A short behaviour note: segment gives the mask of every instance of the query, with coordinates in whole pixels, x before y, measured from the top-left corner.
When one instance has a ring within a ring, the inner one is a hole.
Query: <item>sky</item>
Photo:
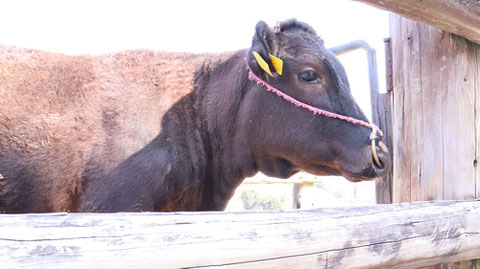
[[[388,21],[385,21],[387,13],[357,2],[345,0],[289,1],[280,0],[274,1],[221,1],[217,0],[189,1],[185,0],[165,1],[135,1],[87,0],[81,1],[59,0],[3,0],[0,4],[0,41],[4,43],[57,51],[73,54],[80,53],[99,53],[120,50],[146,47],[156,49],[181,51],[210,52],[239,49],[249,47],[255,24],[261,19],[272,25],[279,21],[290,18],[296,18],[312,25],[325,40],[327,44],[331,46],[357,39],[373,40],[380,34],[388,35]]]

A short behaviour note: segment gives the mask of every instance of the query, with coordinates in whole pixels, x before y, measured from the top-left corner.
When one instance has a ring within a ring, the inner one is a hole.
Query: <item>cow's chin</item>
[[[341,176],[348,180],[348,181],[353,182],[370,181],[378,179],[378,177],[372,173],[366,173],[362,169],[358,174],[345,171],[338,168],[333,168],[326,166],[320,165],[313,168],[306,169],[305,171],[311,174],[313,174],[319,176]]]
[[[349,181],[352,182],[357,183],[355,182],[369,181],[376,180],[379,178],[377,177],[372,177],[374,178],[368,177],[355,175],[347,173],[341,173],[341,177],[342,176]]]
[[[376,180],[379,176],[374,167],[370,162],[366,166],[361,169],[354,169],[350,170],[346,168],[351,168],[351,165],[344,169],[341,169],[340,175],[344,177],[346,179],[351,182],[355,182],[368,181]]]

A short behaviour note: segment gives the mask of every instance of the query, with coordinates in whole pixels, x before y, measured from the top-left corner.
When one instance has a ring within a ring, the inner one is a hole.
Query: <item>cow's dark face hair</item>
[[[268,175],[280,177],[288,177],[301,170],[318,175],[341,175],[352,181],[369,180],[385,174],[391,166],[390,154],[377,147],[383,167],[378,167],[373,163],[369,137],[371,130],[365,127],[340,120],[318,115],[290,103],[270,92],[258,84],[248,96],[252,105],[249,110],[248,120],[245,124],[249,134],[249,143],[252,147],[259,170]],[[265,22],[259,22],[256,27],[256,32],[247,58],[249,66],[254,73],[269,84],[300,101],[318,108],[364,121],[368,121],[352,97],[344,69],[338,60],[324,45],[322,40],[309,25],[290,19],[270,29]],[[283,75],[276,73],[269,56],[271,54],[283,60]],[[269,64],[273,77],[262,69],[253,55],[254,50]]]

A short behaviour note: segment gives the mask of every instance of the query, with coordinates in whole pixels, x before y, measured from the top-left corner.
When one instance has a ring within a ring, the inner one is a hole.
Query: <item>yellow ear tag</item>
[[[283,69],[283,60],[274,56],[270,54],[271,55],[269,55],[275,70],[279,75],[282,75]]]
[[[272,73],[271,72],[268,64],[257,52],[253,51],[253,54],[260,67],[267,73],[271,76],[273,77]]]

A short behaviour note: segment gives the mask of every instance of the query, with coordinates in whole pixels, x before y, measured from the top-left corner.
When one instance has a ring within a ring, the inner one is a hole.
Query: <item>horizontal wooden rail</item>
[[[413,20],[427,24],[464,37],[472,41],[480,44],[480,1],[476,0],[421,0],[357,0],[355,1],[363,2],[381,9],[387,10],[398,14]]]
[[[216,268],[364,268],[380,267],[397,268],[414,268],[441,263],[480,258],[480,201],[450,201],[387,205],[352,208],[280,212],[224,213],[220,212],[188,213],[125,213],[103,214],[70,214],[64,213],[46,214],[0,215],[0,263],[2,268],[123,268]]]

